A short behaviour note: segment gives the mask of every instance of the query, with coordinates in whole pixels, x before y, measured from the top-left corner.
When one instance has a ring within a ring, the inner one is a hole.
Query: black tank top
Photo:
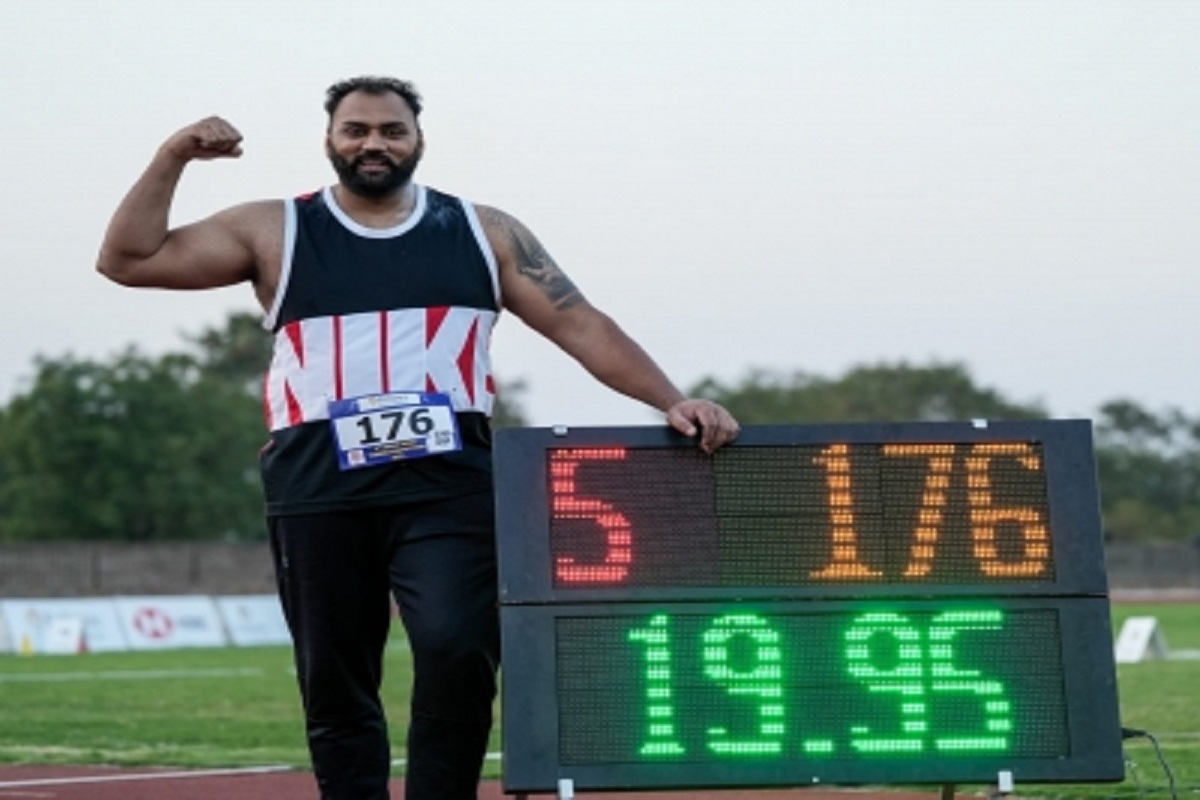
[[[417,185],[417,203],[411,216],[397,228],[373,229],[360,226],[339,208],[330,189],[287,202],[282,270],[275,302],[263,325],[275,333],[275,353],[265,381],[264,402],[271,441],[260,458],[268,515],[315,513],[451,498],[491,488],[490,415],[495,393],[487,345],[500,309],[496,263],[475,211],[469,202]],[[339,469],[328,416],[329,401],[391,391],[438,391],[451,397],[464,447],[458,452],[345,471]]]

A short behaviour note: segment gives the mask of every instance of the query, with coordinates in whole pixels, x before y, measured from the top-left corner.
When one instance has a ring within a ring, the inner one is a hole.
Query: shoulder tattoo
[[[496,209],[480,207],[478,213],[487,226],[500,234],[510,248],[518,274],[533,282],[558,310],[565,310],[582,301],[583,297],[572,281],[562,270],[533,234],[522,224],[512,217]]]

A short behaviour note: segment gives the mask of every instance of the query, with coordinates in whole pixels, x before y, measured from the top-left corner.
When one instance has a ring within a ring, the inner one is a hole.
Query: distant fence
[[[1106,558],[1110,587],[1114,589],[1177,589],[1200,590],[1200,539],[1189,542],[1173,544],[1138,545],[1128,544],[1111,544],[1106,547]]]
[[[126,595],[178,595],[193,594],[224,595],[274,593],[275,587],[268,545],[264,542],[252,543],[185,542],[171,543],[118,543],[85,541],[80,542],[28,543],[0,544],[0,597],[76,597]]]
[[[275,586],[267,543],[166,543],[146,544],[91,542],[42,543],[0,544],[0,597],[76,597],[121,595],[242,594],[273,593]],[[1112,544],[1106,550],[1110,587],[1116,590],[1158,589],[1200,590],[1200,543],[1146,545]]]

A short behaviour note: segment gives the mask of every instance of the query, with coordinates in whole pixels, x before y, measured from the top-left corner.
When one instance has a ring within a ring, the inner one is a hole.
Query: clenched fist
[[[243,138],[239,131],[227,121],[217,116],[211,116],[183,128],[170,137],[163,145],[163,149],[182,161],[215,159],[220,158],[235,158],[242,155],[241,142]]]

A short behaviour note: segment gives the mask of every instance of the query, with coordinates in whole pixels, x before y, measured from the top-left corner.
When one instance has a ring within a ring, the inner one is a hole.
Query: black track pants
[[[484,493],[441,502],[340,513],[273,517],[269,522],[279,593],[292,635],[310,750],[322,800],[385,800],[391,760],[387,727],[379,693],[390,618],[389,591],[395,599],[415,658],[406,776],[407,800],[467,800],[475,797],[492,718],[500,650],[492,494]]]

